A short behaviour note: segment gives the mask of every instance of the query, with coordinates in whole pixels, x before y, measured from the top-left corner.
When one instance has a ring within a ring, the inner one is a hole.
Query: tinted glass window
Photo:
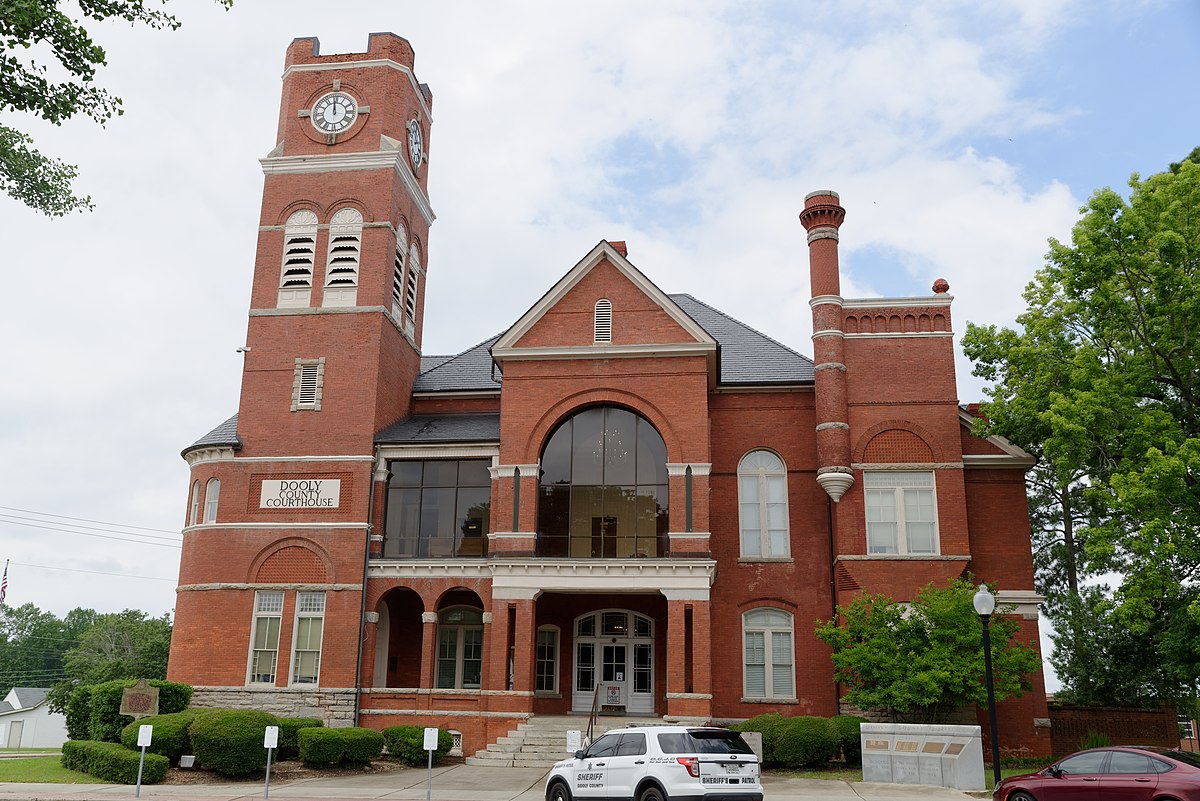
[[[587,753],[589,757],[606,757],[616,755],[617,749],[619,742],[619,735],[615,734],[606,734],[600,738],[587,749]]]
[[[1108,752],[1104,751],[1093,751],[1079,754],[1068,758],[1059,763],[1058,766],[1063,772],[1071,774],[1100,774],[1103,762]]]
[[[1158,773],[1164,773],[1174,769],[1175,766],[1162,760],[1150,758],[1151,766],[1154,771]]]
[[[664,733],[658,735],[659,746],[665,754],[754,754],[753,750],[746,744],[739,733],[726,730],[715,730],[697,729],[684,733],[672,734]]]
[[[1150,759],[1144,755],[1123,751],[1113,751],[1110,758],[1106,772],[1110,774],[1146,774],[1154,772],[1150,763]]]
[[[1164,755],[1183,763],[1195,767],[1200,768],[1200,754],[1178,751],[1173,751]]]
[[[644,733],[627,733],[622,735],[617,752],[617,756],[630,755],[644,755],[646,752],[646,738]]]

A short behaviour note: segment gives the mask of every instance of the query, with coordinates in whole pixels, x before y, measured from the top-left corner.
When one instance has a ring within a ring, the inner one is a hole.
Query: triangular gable
[[[602,240],[511,327],[496,342],[491,349],[493,358],[500,362],[510,358],[565,358],[610,357],[620,355],[634,356],[641,353],[662,355],[666,351],[682,353],[715,353],[717,343],[703,328],[608,242]],[[682,340],[667,344],[650,342],[633,345],[616,345],[609,343],[581,345],[524,345],[520,342],[565,298],[595,269],[604,262],[608,263],[678,326],[683,335]]]
[[[1003,467],[1029,469],[1036,463],[1036,458],[1000,435],[992,435],[985,438],[976,437],[970,433],[977,418],[967,410],[959,407],[960,423],[964,429],[964,467]],[[972,447],[968,453],[968,442]]]

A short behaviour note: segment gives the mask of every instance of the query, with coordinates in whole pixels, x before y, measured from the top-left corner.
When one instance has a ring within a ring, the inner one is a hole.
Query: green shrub
[[[299,755],[305,765],[317,767],[335,765],[343,759],[346,749],[346,741],[340,734],[340,730],[314,727],[301,729],[298,733]]]
[[[368,728],[354,727],[335,729],[341,736],[345,746],[344,761],[353,764],[366,764],[381,756],[385,743],[383,736],[380,732]]]
[[[88,740],[90,736],[91,718],[91,697],[92,685],[78,685],[71,689],[66,705],[65,715],[68,738],[72,740]]]
[[[279,723],[274,716],[258,710],[214,710],[198,715],[193,721],[189,729],[195,756],[204,767],[225,775],[237,776],[252,773],[266,766],[266,750],[263,745],[265,728]]]
[[[791,768],[815,767],[824,766],[838,754],[838,739],[832,723],[826,718],[806,716],[786,718],[779,732],[774,754],[781,765]]]
[[[107,781],[128,784],[136,784],[139,764],[141,757],[140,751],[132,751],[120,744],[82,740],[72,740],[62,744],[62,767],[83,772]],[[170,761],[163,755],[146,753],[141,782],[147,784],[159,782],[165,777]]]
[[[1084,738],[1081,739],[1080,746],[1081,750],[1111,746],[1110,738],[1105,734],[1093,730],[1089,730]]]
[[[298,732],[302,729],[306,728],[323,727],[323,723],[319,718],[279,718],[279,745],[277,753],[277,760],[292,760],[298,758],[299,754]]]
[[[769,766],[780,764],[775,750],[779,740],[779,735],[786,720],[788,720],[776,712],[757,716],[733,727],[736,731],[747,732],[757,732],[762,735],[763,745],[763,764]]]
[[[120,742],[122,730],[135,718],[118,714],[124,688],[136,685],[136,680],[124,679],[90,686],[90,710],[89,739],[97,741]],[[182,711],[187,708],[191,698],[193,688],[189,685],[151,679],[148,684],[159,689],[159,714],[168,714]]]
[[[847,765],[852,766],[862,765],[860,725],[868,721],[864,718],[851,716],[836,716],[831,719],[842,755]]]
[[[198,715],[209,710],[188,709],[181,712],[146,717],[129,724],[122,730],[121,742],[126,748],[137,749],[138,732],[141,725],[150,725],[154,727],[151,745],[147,749],[148,753],[155,753],[165,756],[174,764],[178,764],[180,754],[192,754],[192,746],[188,731],[189,726]]]
[[[382,734],[385,740],[388,753],[408,765],[423,766],[427,764],[428,752],[423,748],[424,736],[424,727],[407,725],[384,728]],[[445,729],[439,729],[438,746],[433,755],[433,761],[436,765],[449,751],[453,743],[452,735]]]

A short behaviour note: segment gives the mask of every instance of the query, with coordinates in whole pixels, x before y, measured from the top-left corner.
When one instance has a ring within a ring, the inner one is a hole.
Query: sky
[[[1124,191],[1130,172],[1157,173],[1200,143],[1195,77],[1200,74],[1200,5],[1190,0],[1012,0],[891,3],[879,0],[628,2],[237,2],[229,12],[206,0],[176,0],[169,5],[184,24],[175,32],[108,23],[89,26],[109,56],[97,82],[123,98],[125,113],[102,127],[82,118],[57,127],[2,111],[0,122],[31,134],[45,153],[79,165],[78,190],[92,196],[96,210],[51,220],[0,196],[1,341],[7,342],[0,388],[0,559],[10,560],[7,604],[31,603],[61,616],[78,605],[105,612],[137,607],[157,616],[172,609],[189,477],[179,452],[236,411],[263,176],[258,160],[274,148],[284,50],[293,37],[317,36],[324,54],[364,51],[371,31],[393,31],[414,45],[417,77],[434,91],[428,190],[438,219],[430,233],[424,352],[455,353],[506,329],[601,239],[626,240],[631,261],[664,291],[690,293],[803,353],[811,354],[807,246],[797,217],[808,191],[835,189],[848,213],[840,233],[843,296],[926,296],[938,276],[950,281],[956,335],[970,322],[1011,326],[1023,307],[1021,291],[1042,264],[1049,236],[1066,240],[1087,196],[1104,185]],[[960,401],[981,401],[984,387],[959,355]]]

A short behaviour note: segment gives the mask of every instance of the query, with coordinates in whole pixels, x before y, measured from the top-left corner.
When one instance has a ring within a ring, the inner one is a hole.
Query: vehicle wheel
[[[644,789],[638,799],[638,801],[666,801],[666,795],[661,789],[656,786],[651,785]]]
[[[547,801],[571,801],[571,795],[569,790],[563,782],[557,782],[552,785],[547,794]]]
[[[1018,791],[1011,794],[1007,797],[1007,801],[1037,801],[1030,793],[1023,791]]]

